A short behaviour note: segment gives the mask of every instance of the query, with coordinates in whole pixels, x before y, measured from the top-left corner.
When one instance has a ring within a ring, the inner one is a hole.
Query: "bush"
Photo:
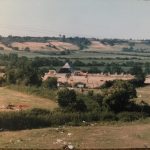
[[[29,111],[26,111],[22,112],[10,112],[0,113],[0,128],[4,129],[13,130],[18,130],[27,129],[38,128],[46,126],[50,126],[50,122],[44,117],[46,116],[39,115],[35,115],[31,112]]]
[[[76,92],[74,90],[64,89],[62,91],[61,89],[58,93],[58,104],[61,105],[59,106],[64,108],[68,107],[73,108],[75,105],[77,100],[76,97]]]
[[[104,90],[102,94],[103,98],[102,105],[103,109],[107,111],[119,112],[124,111],[128,108],[126,107],[131,104],[130,98],[131,99],[135,97],[136,97],[136,91],[133,85],[126,81],[123,81],[119,80],[117,81],[109,88]]]
[[[112,112],[103,112],[97,111],[80,113],[78,112],[73,112],[55,111],[52,112],[47,110],[39,109],[35,109],[17,112],[1,112],[0,115],[0,129],[9,130],[18,130],[29,129],[47,127],[53,127],[63,125],[82,125],[84,121],[88,123],[90,122],[101,121],[119,121],[117,120],[124,121],[132,121],[137,120],[141,118],[144,118],[148,116],[149,115],[145,113],[131,112],[123,112],[117,115]]]
[[[56,89],[57,87],[57,78],[55,77],[50,77],[45,81],[43,83],[43,87],[50,89]]]

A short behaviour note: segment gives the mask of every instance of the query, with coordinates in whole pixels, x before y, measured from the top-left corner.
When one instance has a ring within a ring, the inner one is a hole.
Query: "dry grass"
[[[15,91],[7,89],[8,88],[1,87],[0,90],[0,107],[7,106],[8,104],[19,105],[24,105],[28,106],[29,109],[34,108],[38,108],[53,109],[57,107],[57,106],[56,102],[53,101],[48,99],[42,98],[35,96],[29,95]],[[0,109],[0,111],[4,111],[4,109]]]
[[[150,86],[144,86],[146,87],[139,88],[137,89],[138,95],[137,94],[138,98],[136,99],[139,103],[140,101],[144,101],[149,104],[150,104]]]
[[[64,42],[55,41],[51,41],[50,43],[55,46],[59,49],[62,50],[66,49],[73,50],[79,50],[79,47],[73,44]]]
[[[88,74],[88,76],[77,76],[73,75],[68,79],[66,78],[66,74],[59,74],[61,73],[55,75],[58,79],[58,81],[64,83],[64,82],[68,82],[69,84],[74,85],[76,83],[80,82],[85,83],[87,87],[91,88],[95,88],[99,87],[107,81],[118,80],[129,80],[133,79],[133,76],[129,75],[110,75],[94,74]]]
[[[27,47],[29,47],[31,51],[44,51],[48,50],[46,51],[50,50],[52,51],[61,50],[59,51],[67,49],[72,50],[78,50],[79,48],[77,46],[70,43],[61,42],[57,41],[51,41],[50,43],[51,45],[56,47],[57,48],[48,47],[49,43],[35,42],[26,42],[20,43],[16,42],[12,43],[12,47],[17,47],[20,49],[18,50],[23,50]]]
[[[3,47],[5,49],[3,50],[8,50],[8,51],[12,50],[12,49],[8,47],[1,43],[0,42],[0,47]]]
[[[71,143],[73,145],[78,148],[89,148],[87,149],[94,148],[139,148],[150,147],[150,124],[133,124],[129,123],[131,124],[109,125],[100,125],[81,127],[73,127],[53,128],[41,129],[29,130],[17,132],[1,132],[0,135],[0,146],[6,148],[50,148],[48,149],[56,148],[60,148],[65,144]]]
[[[92,44],[88,47],[90,48],[86,50],[93,51],[93,50],[96,51],[101,51],[104,52],[102,51],[106,52],[104,51],[113,52],[118,52],[122,51],[122,48],[127,47],[129,46],[126,44],[112,46],[108,45],[105,45],[97,41],[93,41],[91,42]]]
[[[21,43],[15,42],[10,45],[13,47],[17,47],[20,49],[18,50],[23,50],[27,47],[30,48],[31,51],[38,51],[47,50],[45,49],[50,50],[50,49],[53,50],[53,49],[47,47],[48,43],[33,42],[27,42]]]

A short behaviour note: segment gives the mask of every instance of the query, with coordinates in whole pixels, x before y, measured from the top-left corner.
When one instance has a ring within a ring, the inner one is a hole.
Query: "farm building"
[[[46,72],[43,78],[42,76],[43,81],[47,80],[50,77],[56,77],[58,81],[58,87],[70,87],[85,88],[97,88],[99,87],[107,81],[118,80],[130,80],[134,78],[135,77],[129,74],[103,74],[105,73],[97,74],[90,74],[87,72],[85,73],[79,70],[76,71],[75,72],[67,62],[63,67],[61,67],[58,73],[54,70],[50,70],[47,74]]]
[[[72,67],[68,64],[70,63],[67,63],[61,68],[60,69],[58,72],[59,73],[72,73]]]

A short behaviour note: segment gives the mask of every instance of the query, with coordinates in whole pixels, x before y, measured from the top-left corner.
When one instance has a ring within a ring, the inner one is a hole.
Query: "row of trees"
[[[49,68],[45,68],[45,66],[58,66],[64,63],[65,62],[54,58],[50,59],[51,58],[38,58],[30,59],[26,57],[18,57],[18,55],[14,54],[12,54],[8,56],[3,56],[3,63],[5,63],[6,67],[6,79],[7,83],[12,84],[19,84],[21,83],[27,85],[41,85],[41,76],[43,76],[45,72],[47,72]],[[131,82],[133,82],[138,85],[141,86],[144,84],[146,74],[149,74],[150,72],[150,64],[146,62],[145,66],[145,70],[142,69],[141,65],[135,64],[128,70],[128,74],[129,73],[135,76],[135,80]],[[97,73],[101,72],[115,74],[113,73],[117,73],[119,74],[125,71],[117,64],[113,64],[109,66],[109,65],[106,66],[103,71],[100,70],[96,67],[91,67],[88,71],[88,72],[93,73]]]

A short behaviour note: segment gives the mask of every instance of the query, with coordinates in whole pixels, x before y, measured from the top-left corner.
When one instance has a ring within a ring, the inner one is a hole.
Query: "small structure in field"
[[[82,82],[79,82],[74,85],[74,86],[78,88],[86,88],[86,84]]]
[[[111,73],[103,74],[105,73],[98,74],[94,74],[86,72],[83,72],[79,70],[73,71],[72,67],[68,64],[70,63],[66,63],[63,67],[62,66],[58,72],[57,72],[54,70],[49,70],[49,71],[47,74],[46,72],[43,78],[42,76],[43,81],[47,80],[50,77],[56,77],[57,79],[58,84],[56,85],[59,87],[69,87],[86,88],[90,88],[95,89],[93,88],[98,88],[107,81],[120,80],[131,80],[135,77],[130,74],[109,74]],[[148,79],[147,77],[147,83],[148,81],[149,77]]]
[[[60,69],[58,72],[59,73],[72,73],[72,67],[68,64],[70,63],[67,63],[61,68]]]

